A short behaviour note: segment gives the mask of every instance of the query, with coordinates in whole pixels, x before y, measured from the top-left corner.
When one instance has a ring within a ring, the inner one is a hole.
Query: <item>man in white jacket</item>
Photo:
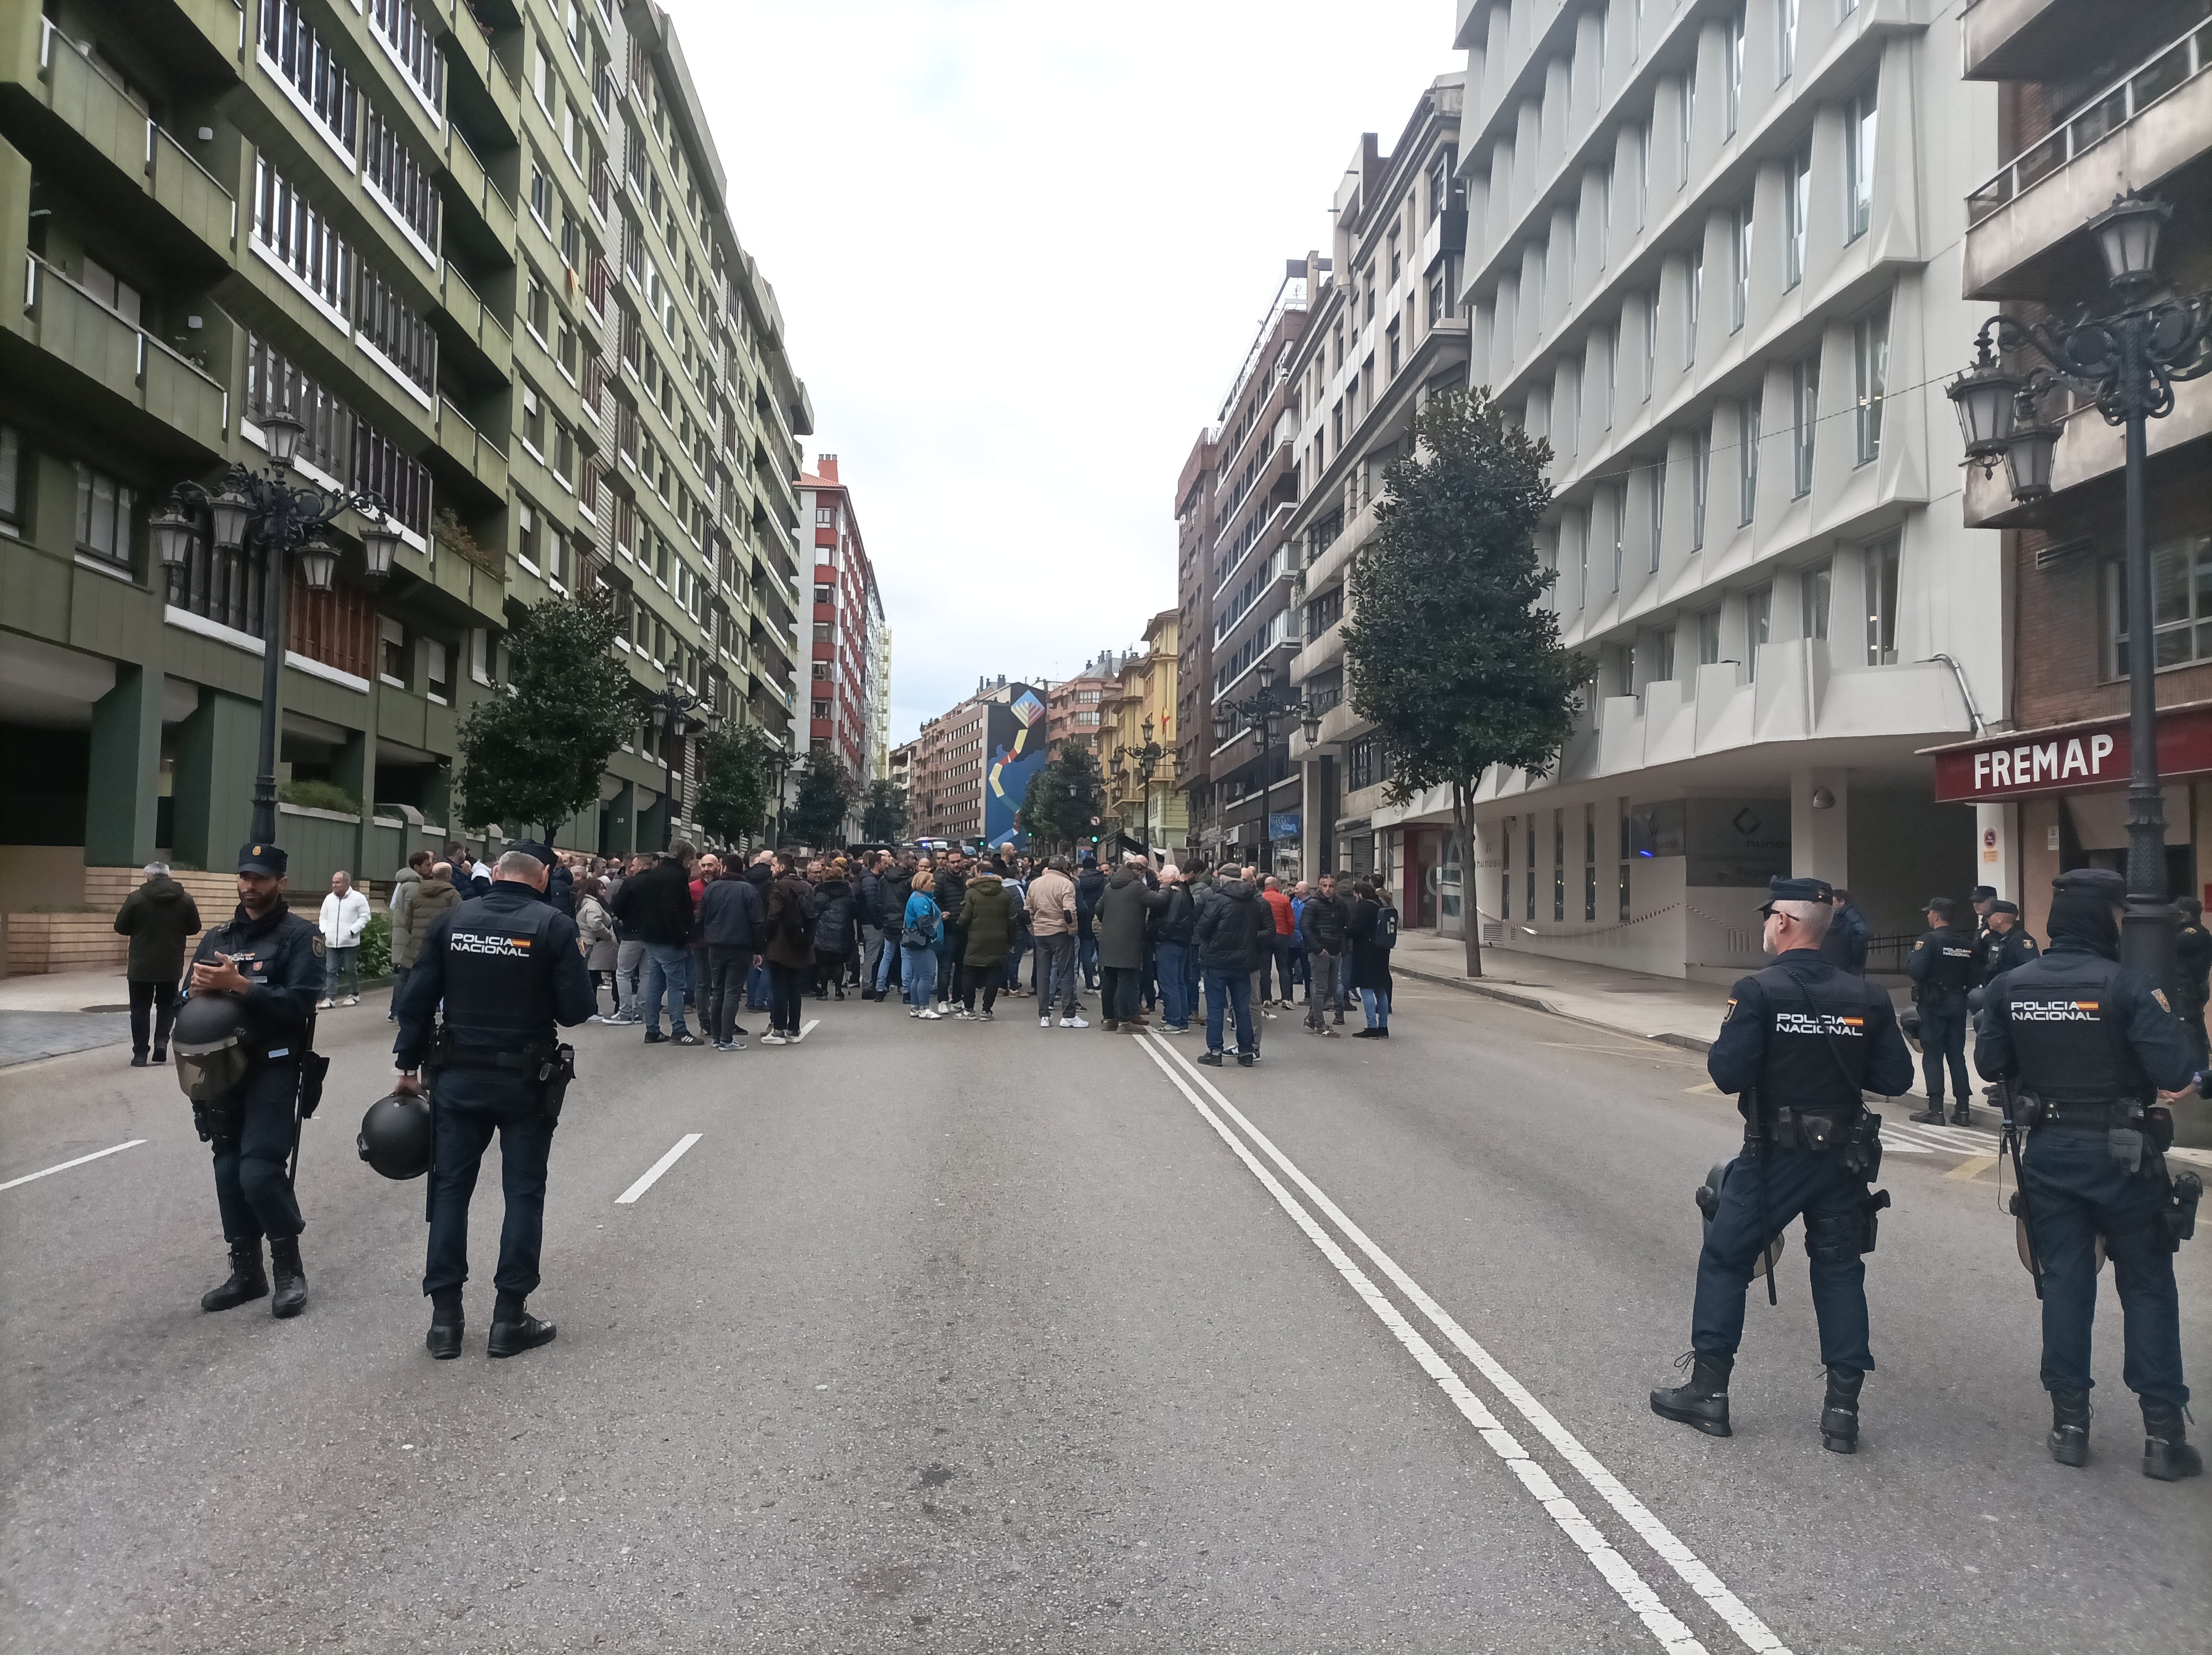
[[[349,1007],[358,1005],[358,951],[361,939],[370,919],[370,907],[366,897],[352,886],[349,872],[341,870],[332,875],[331,893],[325,897],[320,909],[319,927],[325,958],[325,991],[319,1008],[328,1008],[339,1004]],[[338,998],[342,981],[345,997]]]

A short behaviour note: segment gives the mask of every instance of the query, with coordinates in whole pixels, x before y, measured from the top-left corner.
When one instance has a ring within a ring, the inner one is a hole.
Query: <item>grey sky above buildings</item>
[[[1331,194],[1362,131],[1377,131],[1388,149],[1427,82],[1457,67],[1450,0],[1373,0],[1353,14],[1310,0],[1140,0],[1108,13],[1014,0],[668,0],[725,163],[734,228],[774,285],[817,418],[808,454],[838,453],[894,630],[893,740],[972,691],[978,673],[1063,678],[1102,649],[1135,642],[1147,618],[1175,602],[1173,485],[1194,435],[1213,419],[1288,259],[1328,245]]]

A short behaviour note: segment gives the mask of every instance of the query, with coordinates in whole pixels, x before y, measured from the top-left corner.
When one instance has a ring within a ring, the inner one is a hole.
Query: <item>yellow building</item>
[[[1184,797],[1176,786],[1175,749],[1178,612],[1172,608],[1156,614],[1146,625],[1142,649],[1130,653],[1122,665],[1118,693],[1103,710],[1101,760],[1109,812],[1126,836],[1156,848],[1181,846],[1188,835],[1188,817]]]

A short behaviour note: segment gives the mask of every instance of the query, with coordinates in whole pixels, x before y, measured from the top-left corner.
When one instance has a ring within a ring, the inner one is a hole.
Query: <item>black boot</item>
[[[524,1296],[501,1293],[497,1296],[488,1343],[488,1354],[494,1358],[510,1357],[544,1344],[556,1337],[556,1326],[526,1312]]]
[[[1954,1104],[1951,1117],[1951,1124],[1957,1127],[1970,1127],[1972,1123],[1971,1106],[1963,1100]]]
[[[2091,1408],[2087,1391],[2053,1390],[2051,1394],[2054,1418],[2047,1442],[2053,1459],[2060,1464],[2081,1467],[2087,1461]]]
[[[2202,1474],[2203,1464],[2201,1451],[2186,1442],[2183,1411],[2179,1407],[2144,1398],[2142,1402],[2146,1433],[2143,1472],[2146,1476],[2169,1482]]]
[[[270,1243],[274,1287],[271,1309],[274,1317],[287,1318],[297,1316],[304,1308],[307,1299],[307,1287],[297,1236],[290,1238],[271,1238]]]
[[[1942,1098],[1931,1099],[1929,1109],[1923,1111],[1918,1111],[1910,1114],[1907,1118],[1913,1123],[1927,1124],[1944,1124],[1946,1121]]]
[[[1858,1398],[1864,1376],[1864,1372],[1831,1365],[1826,1370],[1827,1384],[1820,1427],[1823,1446],[1830,1451],[1848,1454],[1856,1453],[1858,1428]]]
[[[1709,1435],[1730,1437],[1727,1386],[1733,1366],[1733,1355],[1692,1352],[1680,1358],[1676,1366],[1691,1370],[1688,1384],[1678,1387],[1652,1390],[1650,1396],[1651,1408],[1659,1416],[1688,1423]]]
[[[270,1289],[264,1269],[259,1238],[230,1244],[231,1275],[228,1280],[204,1294],[201,1301],[203,1311],[221,1311],[267,1294]]]
[[[451,1360],[459,1357],[464,1329],[462,1297],[459,1289],[438,1291],[433,1294],[434,1309],[433,1318],[426,1340],[427,1348],[436,1360]]]

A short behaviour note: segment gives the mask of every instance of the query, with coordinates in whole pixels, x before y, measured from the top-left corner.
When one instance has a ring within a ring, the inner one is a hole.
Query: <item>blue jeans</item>
[[[1079,968],[1082,973],[1086,989],[1093,990],[1097,989],[1099,952],[1096,935],[1079,935],[1077,951]]]
[[[2023,1181],[2034,1217],[2033,1236],[2044,1269],[2042,1384],[2049,1390],[2088,1390],[2091,1387],[2091,1332],[2099,1292],[2094,1238],[2104,1234],[2123,1317],[2124,1384],[2140,1396],[2179,1407],[2186,1404],[2173,1259],[2155,1215],[2165,1195],[2160,1182],[2143,1173],[2130,1174],[2112,1158],[2106,1135],[2044,1129],[2031,1134],[2023,1160]]]
[[[357,966],[359,946],[343,947],[328,946],[325,956],[325,978],[324,997],[335,1000],[343,995],[358,996],[358,977]]]
[[[1389,989],[1376,989],[1362,987],[1358,991],[1368,1028],[1388,1029],[1391,995]]]
[[[930,1004],[936,977],[937,959],[933,946],[902,944],[903,996],[909,1007],[916,1010],[927,1009]]]
[[[1857,1212],[1867,1190],[1864,1182],[1844,1170],[1838,1153],[1771,1147],[1760,1158],[1737,1157],[1725,1170],[1717,1214],[1707,1228],[1698,1266],[1691,1346],[1702,1354],[1734,1355],[1741,1342],[1747,1294],[1764,1241],[1802,1213],[1808,1218]],[[1866,1371],[1872,1370],[1863,1255],[1844,1249],[1838,1256],[1813,1252],[1809,1234],[1810,1290],[1819,1328],[1822,1364]],[[1759,1233],[1762,1203],[1767,1232]],[[1761,1197],[1762,1159],[1765,1191]]]
[[[765,963],[751,967],[746,978],[746,1004],[748,1009],[757,1012],[769,1009],[769,979]]]
[[[1156,966],[1164,1025],[1172,1027],[1187,1027],[1191,1013],[1187,991],[1188,959],[1193,946],[1184,942],[1162,941],[1157,945]]]
[[[894,978],[900,976],[902,945],[898,940],[898,933],[884,932],[884,941],[873,985],[879,995],[887,993]]]
[[[1035,939],[1038,958],[1037,997],[1041,1016],[1058,1000],[1063,1016],[1074,1016],[1077,1007],[1076,939],[1066,932],[1043,935]]]
[[[684,1015],[685,992],[690,975],[690,952],[685,946],[647,944],[641,1019],[649,1032],[659,1030],[662,999],[665,995],[672,1033],[679,1035],[689,1031]]]
[[[1206,1042],[1208,1052],[1221,1052],[1225,1007],[1233,1007],[1235,1031],[1239,1052],[1257,1051],[1251,1013],[1251,982],[1249,974],[1242,969],[1206,967],[1204,971],[1207,1000]]]

